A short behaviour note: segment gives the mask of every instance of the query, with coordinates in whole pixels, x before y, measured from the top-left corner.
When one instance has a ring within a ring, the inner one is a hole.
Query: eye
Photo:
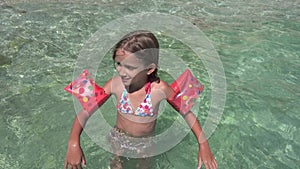
[[[133,70],[137,68],[132,66],[126,65],[125,68],[129,69],[127,70]]]
[[[114,62],[114,67],[116,68],[122,65],[121,64],[120,62],[119,62]]]

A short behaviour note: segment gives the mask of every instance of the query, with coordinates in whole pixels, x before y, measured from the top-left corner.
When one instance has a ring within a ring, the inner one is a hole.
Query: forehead
[[[115,62],[122,62],[122,64],[127,64],[131,65],[138,64],[142,64],[141,60],[136,57],[133,53],[126,51],[122,49],[119,49],[116,51]]]

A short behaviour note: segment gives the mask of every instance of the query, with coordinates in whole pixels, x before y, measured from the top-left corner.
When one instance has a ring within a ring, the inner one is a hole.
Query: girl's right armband
[[[94,80],[89,76],[91,76],[88,71],[87,69],[83,71],[83,72],[79,77],[65,87],[64,90],[65,90],[70,93],[77,98],[80,103],[82,106],[82,108],[86,110],[89,114],[90,115],[94,113],[110,96],[111,95],[106,94],[103,88],[102,88],[96,84]]]

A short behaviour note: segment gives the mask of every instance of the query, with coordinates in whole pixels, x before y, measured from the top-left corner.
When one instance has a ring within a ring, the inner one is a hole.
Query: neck
[[[144,81],[142,84],[142,82],[140,83],[136,83],[128,85],[130,86],[125,86],[125,90],[126,89],[128,93],[132,93],[137,91],[141,89],[147,85],[148,81]]]

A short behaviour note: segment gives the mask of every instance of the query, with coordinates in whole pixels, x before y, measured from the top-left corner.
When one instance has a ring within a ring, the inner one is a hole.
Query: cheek
[[[140,71],[134,70],[136,71],[129,70],[128,72],[127,70],[127,75],[133,78],[134,77],[138,75]]]
[[[116,68],[115,68],[117,72],[120,72],[120,68],[121,70],[120,66],[116,66]]]
[[[141,70],[139,71],[138,71],[133,74],[134,78],[142,80],[148,78],[147,73],[146,71]]]

